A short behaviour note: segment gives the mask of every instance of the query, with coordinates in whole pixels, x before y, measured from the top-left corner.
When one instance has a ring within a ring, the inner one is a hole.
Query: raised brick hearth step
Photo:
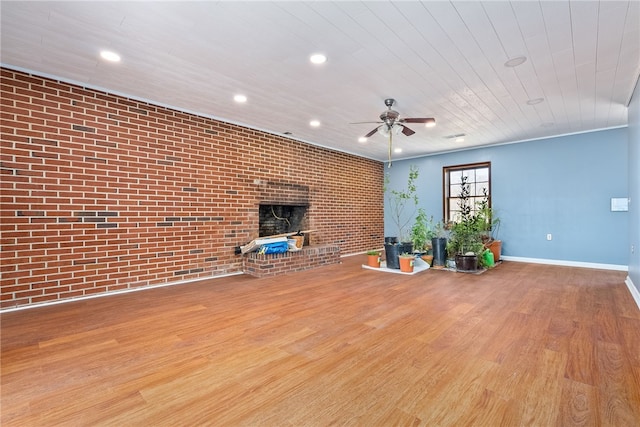
[[[325,265],[340,263],[340,247],[336,245],[314,245],[304,247],[298,251],[279,254],[260,254],[253,252],[243,255],[243,272],[256,277],[264,277],[277,275],[295,271],[303,271]]]

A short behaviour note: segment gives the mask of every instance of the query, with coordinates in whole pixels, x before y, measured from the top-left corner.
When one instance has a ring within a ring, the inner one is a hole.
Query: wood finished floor
[[[507,262],[481,276],[433,270],[410,276],[370,271],[360,268],[365,256],[345,257],[342,264],[274,278],[231,277],[2,314],[1,350],[1,426],[105,425],[122,426],[317,426],[340,425],[367,426],[640,426],[640,313],[623,281],[627,273]]]

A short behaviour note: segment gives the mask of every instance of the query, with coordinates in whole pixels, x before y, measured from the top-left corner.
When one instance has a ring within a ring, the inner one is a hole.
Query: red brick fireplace
[[[304,185],[279,181],[265,181],[259,183],[260,188],[259,216],[259,229],[257,234],[261,237],[310,230],[314,221],[312,216],[314,211],[311,205],[311,196],[309,187]],[[260,254],[256,252],[247,253],[243,257],[243,272],[258,277],[272,276],[294,271],[303,271],[321,266],[340,262],[340,246],[336,244],[318,244],[312,232],[305,235],[303,250],[289,252],[281,254]]]

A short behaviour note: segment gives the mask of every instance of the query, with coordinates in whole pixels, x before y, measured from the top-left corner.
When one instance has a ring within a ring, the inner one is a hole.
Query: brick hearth
[[[277,254],[259,254],[255,252],[248,253],[243,256],[243,272],[256,277],[264,277],[277,275],[295,271],[303,271],[325,265],[340,263],[340,247],[336,245],[314,245],[303,247],[300,251]]]

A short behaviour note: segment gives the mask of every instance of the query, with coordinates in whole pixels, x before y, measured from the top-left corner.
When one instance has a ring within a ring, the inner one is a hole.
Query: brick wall
[[[264,183],[294,188],[308,187],[310,229],[318,230],[310,236],[312,244],[338,244],[343,255],[381,246],[383,235],[383,167],[382,163],[317,147],[270,134],[23,73],[2,68],[1,89],[1,304],[3,308],[74,298],[94,294],[233,273],[242,271],[242,256],[234,254],[234,248],[257,237],[259,201],[265,192]]]

